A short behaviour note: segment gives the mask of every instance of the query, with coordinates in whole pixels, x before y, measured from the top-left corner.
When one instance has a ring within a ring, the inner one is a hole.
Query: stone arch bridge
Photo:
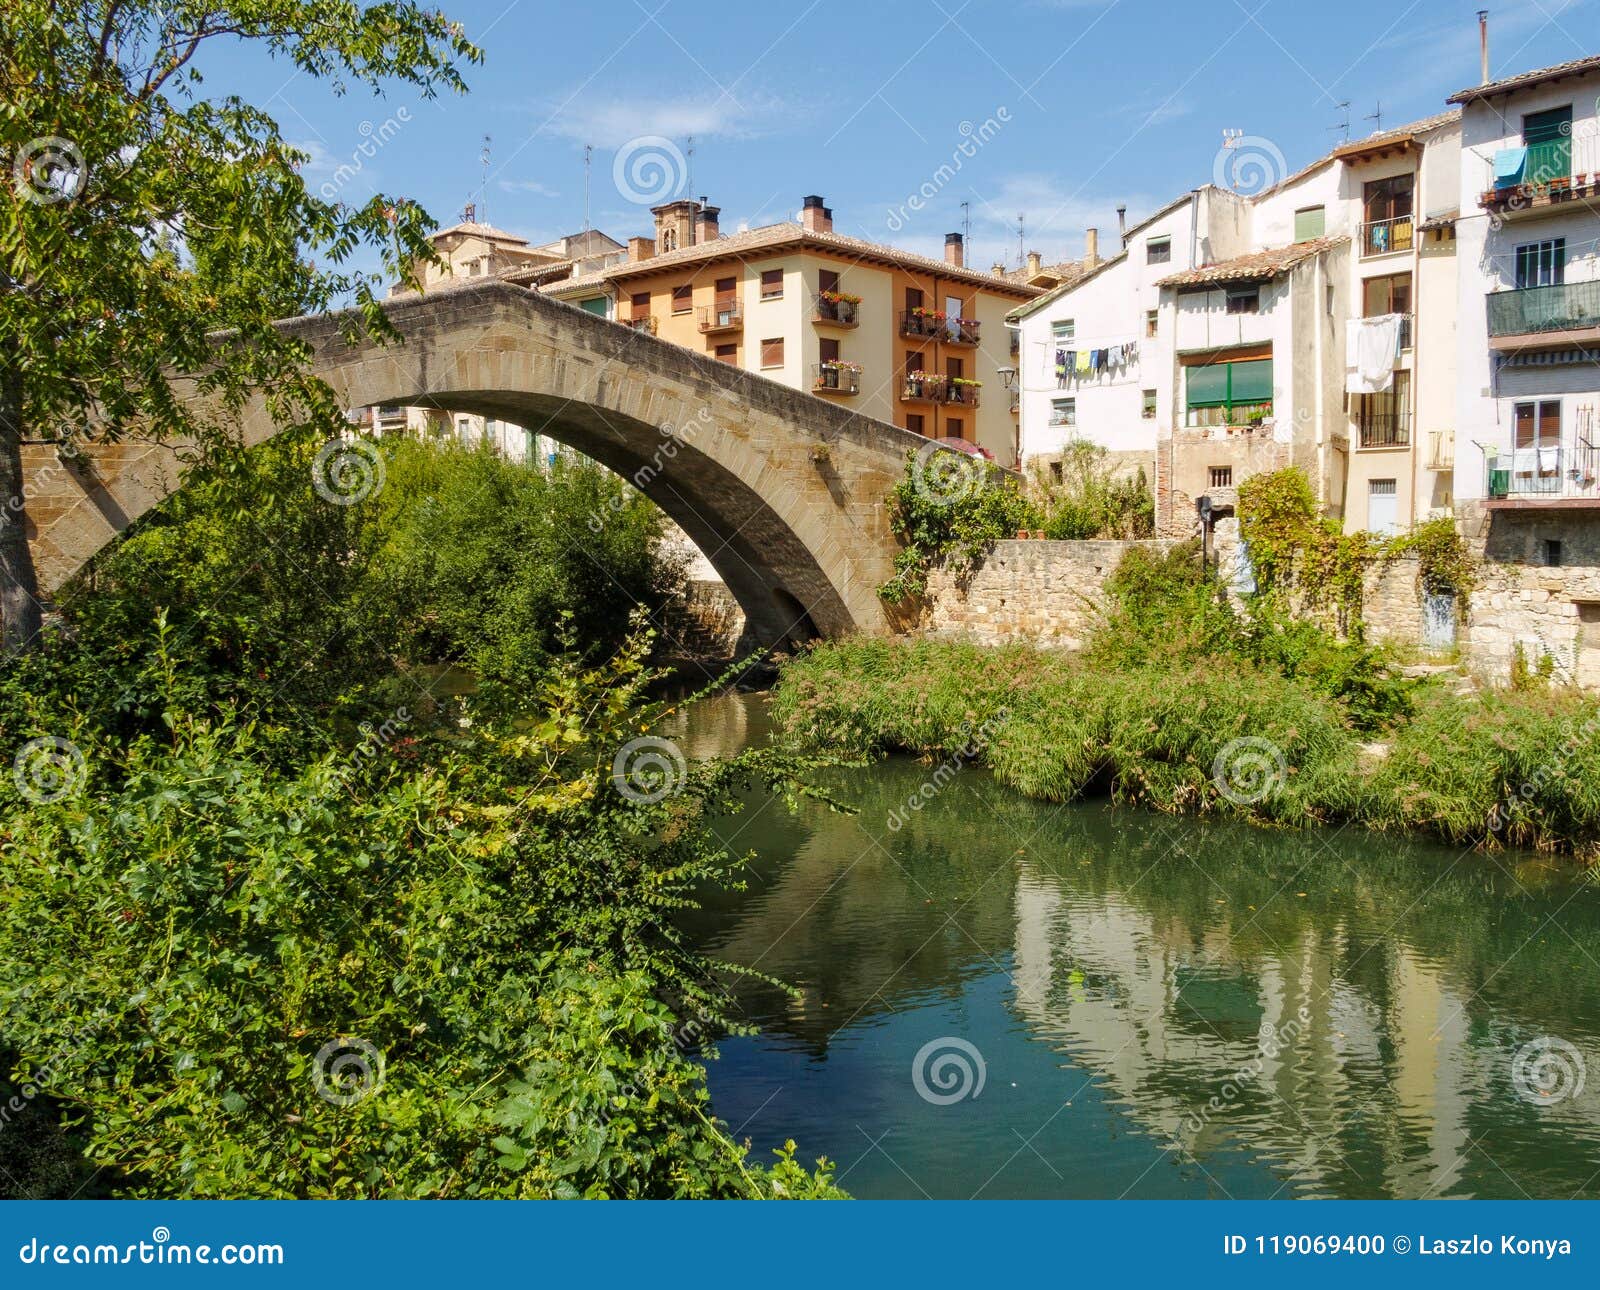
[[[334,315],[284,322],[311,344],[316,369],[346,406],[419,405],[499,419],[548,435],[630,479],[668,514],[706,554],[746,613],[746,639],[761,646],[846,633],[886,634],[898,625],[875,591],[891,573],[896,546],[883,502],[903,472],[907,453],[928,443],[927,439],[508,283],[482,283],[392,300],[385,306],[403,341],[346,343]],[[47,444],[24,448],[31,542],[42,588],[49,593],[73,575],[99,548],[181,485],[184,464],[174,445],[127,442],[97,445],[68,460]],[[239,426],[244,443],[254,446],[278,431],[258,399]]]

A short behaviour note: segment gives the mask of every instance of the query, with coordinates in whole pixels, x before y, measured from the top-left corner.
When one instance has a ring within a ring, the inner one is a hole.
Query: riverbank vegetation
[[[1109,582],[1106,609],[1082,655],[1067,655],[1020,646],[992,649],[951,642],[844,641],[820,645],[787,665],[774,701],[775,716],[793,747],[837,749],[862,759],[897,751],[938,758],[966,752],[989,766],[1000,781],[1032,797],[1063,801],[1094,793],[1171,812],[1229,815],[1286,826],[1351,821],[1488,848],[1511,846],[1600,858],[1600,704],[1580,694],[1550,689],[1461,695],[1437,682],[1405,678],[1386,650],[1291,616],[1271,589],[1239,603],[1199,573],[1197,552],[1190,543],[1163,555],[1135,548]]]
[[[714,964],[686,948],[670,916],[708,886],[738,885],[741,868],[705,826],[753,786],[800,794],[806,760],[760,751],[698,766],[652,753],[647,610],[670,592],[673,570],[660,564],[656,513],[597,467],[559,464],[549,475],[460,448],[386,444],[371,494],[336,505],[312,487],[316,443],[292,436],[220,465],[111,550],[61,602],[62,623],[0,679],[0,733],[17,762],[0,784],[0,1026],[8,1142],[7,1188],[15,1194],[210,1197],[824,1196],[837,1194],[825,1162],[813,1173],[786,1152],[767,1166],[751,1160],[712,1114],[700,1061],[738,1024]],[[434,686],[445,664],[478,672],[483,692],[462,698]]]

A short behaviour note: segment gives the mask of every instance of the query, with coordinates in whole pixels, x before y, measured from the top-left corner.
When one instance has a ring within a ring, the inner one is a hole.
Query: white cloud
[[[561,196],[560,192],[534,180],[512,180],[502,179],[497,183],[501,191],[523,193],[550,198],[557,198]]]
[[[738,101],[726,95],[708,94],[688,97],[598,97],[552,110],[541,129],[573,141],[611,150],[643,135],[661,135],[678,140],[691,135],[699,139],[751,139],[767,133],[793,114],[784,105],[773,99],[746,97]]]

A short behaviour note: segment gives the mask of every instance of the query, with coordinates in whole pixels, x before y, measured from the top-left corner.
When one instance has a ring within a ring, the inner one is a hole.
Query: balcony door
[[[1570,105],[1548,111],[1525,115],[1523,119],[1523,141],[1528,151],[1523,173],[1526,182],[1541,186],[1548,185],[1552,179],[1571,177],[1572,109]]]
[[[1561,400],[1518,402],[1514,408],[1514,447],[1512,466],[1514,492],[1529,493],[1557,491],[1560,485],[1561,457]]]
[[[717,326],[728,326],[737,320],[737,279],[732,276],[715,280],[715,304],[714,308]]]
[[[1398,503],[1397,480],[1391,479],[1373,479],[1369,481],[1367,530],[1382,535],[1391,535],[1398,532]]]

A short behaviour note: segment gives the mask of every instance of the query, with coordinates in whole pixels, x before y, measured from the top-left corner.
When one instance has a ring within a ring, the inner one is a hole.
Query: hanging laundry
[[[1346,336],[1347,393],[1372,394],[1389,390],[1393,383],[1393,370],[1399,351],[1402,315],[1392,313],[1375,317],[1347,319]]]
[[[1055,355],[1054,373],[1059,386],[1065,382],[1071,355],[1069,351],[1057,348]]]
[[[1075,372],[1079,375],[1089,373],[1091,364],[1091,350],[1076,351],[1076,361],[1074,367]]]

